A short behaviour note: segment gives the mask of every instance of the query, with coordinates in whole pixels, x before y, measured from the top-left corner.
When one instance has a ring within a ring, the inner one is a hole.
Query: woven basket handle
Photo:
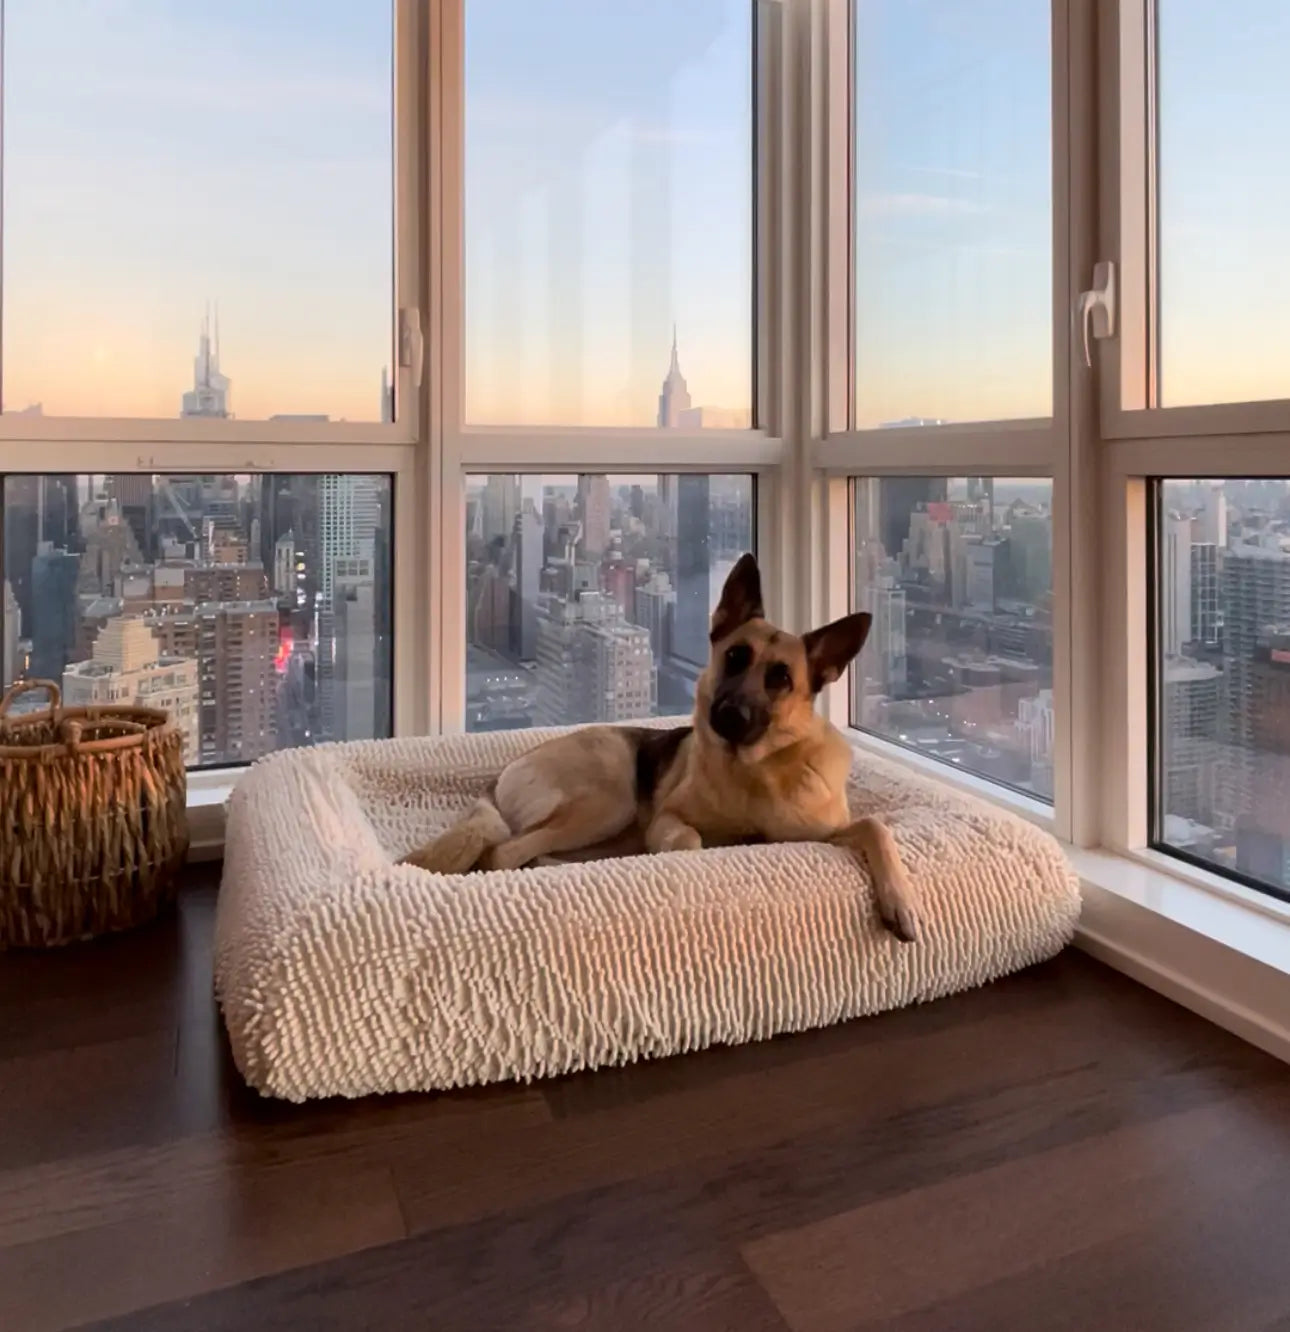
[[[110,730],[125,735],[145,734],[150,730],[147,726],[124,719],[114,718],[102,718],[89,723],[92,732],[96,733],[103,730]],[[78,720],[72,719],[63,721],[58,727],[58,737],[66,746],[70,752],[74,753],[79,749],[86,724]],[[94,738],[103,738],[95,734]]]
[[[5,693],[0,701],[0,720],[5,718],[14,702],[21,696],[29,692],[48,691],[51,710],[56,714],[61,706],[61,692],[57,683],[51,680],[39,679],[16,682]]]

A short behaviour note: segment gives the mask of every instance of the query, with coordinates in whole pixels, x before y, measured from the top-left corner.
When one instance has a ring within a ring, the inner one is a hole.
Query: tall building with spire
[[[194,360],[194,387],[183,394],[181,417],[227,418],[231,416],[229,405],[231,382],[220,370],[219,363],[220,352],[219,345],[218,311],[216,311],[213,336],[209,309],[203,320],[197,354]]]
[[[669,368],[660,392],[657,424],[659,428],[677,429],[682,425],[682,414],[690,411],[692,405],[687,383],[680,369],[676,326],[674,325]]]

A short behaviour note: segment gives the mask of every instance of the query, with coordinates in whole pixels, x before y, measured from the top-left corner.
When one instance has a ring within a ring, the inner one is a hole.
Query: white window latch
[[[403,307],[399,310],[398,341],[399,366],[413,370],[414,385],[419,389],[422,383],[424,364],[424,340],[421,313],[419,309]]]
[[[1076,312],[1081,331],[1084,362],[1088,368],[1092,368],[1091,338],[1100,340],[1115,337],[1117,290],[1115,264],[1111,261],[1101,261],[1095,264],[1092,287],[1079,295]]]

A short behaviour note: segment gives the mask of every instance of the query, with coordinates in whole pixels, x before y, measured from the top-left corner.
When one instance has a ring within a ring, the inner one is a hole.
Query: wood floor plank
[[[235,1132],[217,1132],[53,1160],[0,1172],[0,1247],[53,1238],[106,1223],[116,1224],[168,1215],[188,1197],[201,1198],[231,1176],[246,1178],[287,1166],[331,1171],[338,1163],[398,1170],[405,1154],[430,1139],[444,1152],[472,1153],[486,1162],[497,1147],[550,1119],[542,1096],[530,1089],[506,1087],[445,1097],[407,1097],[365,1102],[326,1102],[297,1107],[263,1101],[260,1117],[243,1119]]]
[[[388,1170],[333,1162],[330,1166],[288,1166],[249,1172],[226,1171],[202,1190],[174,1196],[165,1212],[62,1234],[52,1239],[0,1248],[0,1327],[36,1331],[69,1327],[166,1300],[186,1300],[201,1293],[396,1240],[404,1235],[403,1219]]]
[[[1225,1095],[1211,1070],[1188,1069],[1114,1094],[1098,1082],[1096,1071],[1085,1069],[1047,1083],[1041,1109],[1033,1087],[1013,1088],[965,1106],[940,1106],[882,1123],[836,1127],[749,1154],[738,1151],[629,1179],[617,1185],[511,1208],[468,1224],[423,1232],[402,1242],[222,1293],[187,1309],[157,1309],[121,1325],[157,1332],[193,1325],[205,1328],[277,1326],[286,1308],[313,1317],[322,1291],[335,1327],[409,1327],[433,1308],[436,1328],[483,1327],[522,1327],[518,1313],[543,1298],[555,1307],[570,1307],[611,1278],[616,1288],[647,1290],[686,1263],[777,1232],[790,1216],[804,1225],[869,1201],[910,1196],[954,1176],[987,1171],[1001,1162],[1025,1160],[1072,1141],[1094,1147],[1122,1124],[1141,1125],[1144,1144],[1194,1104],[1213,1108]]]
[[[87,1045],[57,1048],[0,1061],[0,1169],[139,1142],[163,1133],[185,1117],[184,1093],[175,1080],[176,1027],[168,1027],[156,1033]]]
[[[564,1332],[572,1328],[584,1332],[692,1332],[789,1332],[769,1296],[734,1255],[722,1264],[694,1259],[621,1281],[613,1281],[586,1291],[540,1298],[518,1313],[514,1326],[538,1332]]]
[[[789,1232],[770,1234],[745,1246],[743,1255],[796,1332],[836,1332],[901,1316],[977,1288],[983,1271],[1005,1278],[1066,1259],[1100,1243],[1113,1244],[1167,1223],[1182,1204],[1203,1214],[1268,1180],[1279,1180],[1284,1196],[1290,1197],[1290,1089],[1261,1096],[1259,1115],[1223,1102],[1145,1122],[907,1191]]]
[[[1010,1277],[986,1279],[948,1299],[895,1318],[854,1324],[855,1332],[992,1332],[1000,1328],[1033,1327],[1037,1309],[1042,1311],[1044,1332],[1087,1332],[1091,1328],[1140,1332],[1290,1332],[1290,1279],[1285,1258],[1284,1231],[1268,1227],[1273,1217],[1285,1219],[1286,1197],[1283,1177],[1209,1199],[1206,1212],[1184,1202],[1145,1230],[1103,1241]]]
[[[1157,1093],[1170,1088],[1182,1069],[1192,1070],[1176,1091],[1185,1103],[1262,1076],[1270,1060],[1227,1039],[1210,1040],[1211,1028],[1185,1015],[1194,1032],[1191,1042],[1143,1041],[1109,1076],[1102,1067],[1106,1043],[1100,1023],[1082,1023],[1078,1002],[1063,1001],[1016,1007],[978,1023],[944,1027],[936,1022],[926,1036],[907,1028],[904,1039],[831,1048],[827,1054],[751,1071],[635,1099],[609,1109],[559,1117],[539,1138],[504,1141],[484,1172],[474,1155],[446,1152],[430,1141],[406,1155],[397,1176],[410,1226],[415,1230],[458,1224],[508,1207],[620,1182],[710,1156],[755,1155],[788,1138],[805,1142],[811,1134],[840,1126],[855,1138],[896,1136],[888,1126],[905,1118],[975,1131],[975,1105],[1019,1087],[1018,1107],[1069,1121],[1073,1133],[1085,1115],[1091,1124],[1119,1123],[1114,1098],[1101,1095],[1108,1084],[1124,1090],[1160,1079],[1156,1090],[1144,1090],[1150,1114],[1163,1112]],[[1051,1087],[1071,1077],[1064,1103],[1050,1105]]]

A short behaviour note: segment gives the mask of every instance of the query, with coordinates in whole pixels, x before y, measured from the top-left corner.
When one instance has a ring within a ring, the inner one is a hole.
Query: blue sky
[[[751,392],[751,81],[752,9],[744,0],[574,0],[556,5],[479,1],[466,12],[466,152],[467,416],[474,421],[652,425],[675,321],[685,370],[695,405],[748,410]]]
[[[392,31],[389,7],[369,0],[281,0],[200,5],[182,0],[5,0],[4,395],[6,411],[42,401],[47,413],[176,416],[191,370],[205,302],[219,301],[225,371],[233,378],[233,410],[244,417],[316,411],[356,419],[378,419],[380,370],[390,362],[392,188],[390,106]]]
[[[172,416],[179,410],[206,301],[219,301],[223,351],[238,416],[310,411],[373,420],[389,351],[392,302],[391,11],[380,1],[5,0],[4,408],[43,402],[47,413]],[[737,0],[468,0],[466,22],[466,406],[474,422],[652,424],[674,322],[694,404],[745,413],[751,405],[751,4]],[[864,426],[912,416],[961,420],[1047,414],[1051,401],[1050,83],[1048,6],[1040,0],[856,0],[856,252],[858,421]],[[1160,0],[1165,398],[1170,403],[1285,393],[1279,353],[1290,335],[1290,276],[1282,259],[1290,183],[1268,165],[1283,156],[1285,55],[1290,54],[1290,7],[1281,0]]]
[[[1286,349],[1290,344],[1290,265],[1286,260],[1290,212],[1290,181],[1284,168],[1289,120],[1286,92],[1290,47],[1290,6],[1283,0],[1230,0],[1222,4],[1193,0],[1159,0],[1160,71],[1161,301],[1162,403],[1169,406],[1290,396]]]
[[[863,427],[913,416],[962,420],[1047,415],[1051,409],[1050,35],[1047,5],[1028,0],[858,0],[855,49],[857,419]]]

